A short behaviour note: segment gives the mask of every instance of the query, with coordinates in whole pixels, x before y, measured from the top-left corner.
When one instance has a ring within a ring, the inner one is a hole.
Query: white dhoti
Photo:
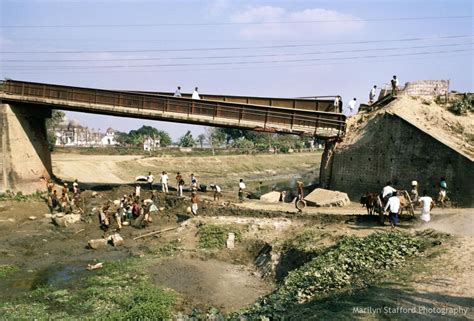
[[[428,222],[430,221],[430,212],[428,211],[429,212],[422,211],[421,215],[421,219],[422,221],[427,223]]]

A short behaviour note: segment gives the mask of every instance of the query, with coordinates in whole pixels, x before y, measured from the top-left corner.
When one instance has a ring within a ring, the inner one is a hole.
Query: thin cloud
[[[267,6],[261,6],[257,7],[250,7],[243,11],[232,15],[231,22],[244,23],[281,22],[283,23],[276,23],[249,25],[243,26],[240,30],[240,35],[249,39],[268,39],[317,39],[331,37],[339,35],[354,33],[363,29],[367,22],[355,16],[331,10],[316,8],[297,11],[289,11],[281,7]],[[303,22],[305,21],[319,21],[315,23],[291,23],[294,22]]]

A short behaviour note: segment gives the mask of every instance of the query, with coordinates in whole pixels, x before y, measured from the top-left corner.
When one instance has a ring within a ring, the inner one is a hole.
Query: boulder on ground
[[[51,219],[54,224],[60,227],[67,227],[68,225],[68,223],[65,217],[64,213],[59,213],[52,215]]]
[[[340,207],[344,206],[350,203],[350,200],[347,194],[342,192],[323,189],[317,188],[305,197],[303,198],[308,206],[325,207],[331,207],[335,206]]]
[[[117,247],[123,245],[124,241],[120,234],[116,233],[110,236],[109,236],[107,240],[111,241],[111,242],[114,247]]]
[[[274,191],[261,195],[260,200],[264,202],[271,203],[278,203],[280,200],[281,196],[281,192],[275,191]]]
[[[235,233],[228,233],[228,238],[226,242],[226,245],[228,249],[233,249],[235,246]]]
[[[98,249],[106,247],[108,242],[107,239],[93,239],[88,241],[88,244],[91,249]]]
[[[68,224],[73,224],[79,222],[80,222],[81,218],[81,214],[67,214],[69,215],[65,215],[64,217]]]

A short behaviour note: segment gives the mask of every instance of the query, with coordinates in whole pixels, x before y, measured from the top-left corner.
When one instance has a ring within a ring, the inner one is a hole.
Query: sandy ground
[[[169,157],[165,156],[159,157],[129,156],[113,155],[109,156],[93,155],[84,155],[53,153],[52,157],[53,163],[53,171],[57,177],[67,180],[73,180],[77,178],[79,182],[90,183],[132,183],[137,175],[147,175],[150,170],[155,177],[155,182],[158,183],[161,172],[166,171],[170,178],[170,185],[175,185],[175,175],[180,171],[185,181],[189,185],[191,172],[195,174],[199,183],[209,184],[216,183],[226,190],[236,190],[240,177],[246,180],[250,188],[255,188],[261,180],[262,182],[284,180],[290,183],[299,177],[305,176],[314,181],[319,174],[319,167],[321,156],[320,151],[311,153],[239,155],[220,156],[216,157],[210,156]]]
[[[52,156],[54,174],[62,179],[72,181],[78,178],[81,182],[94,183],[122,183],[133,182],[134,178],[130,177],[129,180],[125,180],[117,175],[120,171],[119,165],[121,162],[134,161],[138,160],[142,156],[116,155],[109,156],[99,155],[58,154],[53,153]]]

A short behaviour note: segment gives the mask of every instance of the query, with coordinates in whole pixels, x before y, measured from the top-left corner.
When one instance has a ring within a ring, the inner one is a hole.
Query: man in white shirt
[[[390,181],[388,182],[387,182],[385,187],[383,188],[382,193],[382,198],[384,203],[388,201],[388,200],[392,195],[392,194],[396,193],[396,189],[395,189],[392,187],[391,186],[392,183]]]
[[[353,98],[348,104],[349,110],[350,108],[350,113],[351,113],[355,110],[356,106],[356,98]]]
[[[135,187],[135,196],[141,197],[140,196],[141,188],[140,184],[137,183]]]
[[[180,93],[181,88],[182,87],[178,86],[174,94],[174,98],[175,97],[181,98],[182,97],[181,92]]]
[[[377,87],[378,86],[374,85],[369,94],[369,104],[373,104],[375,100],[376,93],[376,89]]]
[[[239,194],[238,192],[239,200],[242,201],[243,201],[244,197],[244,192],[246,188],[246,186],[243,180],[244,179],[240,179],[239,186]]]
[[[388,209],[389,211],[389,221],[393,229],[394,227],[395,229],[396,224],[398,224],[398,214],[400,207],[400,202],[399,198],[395,195],[391,196],[388,201],[384,209],[385,213]]]
[[[195,87],[194,91],[192,95],[192,99],[196,99],[199,100],[200,98],[200,96],[198,92],[198,87]]]
[[[399,81],[396,75],[395,74],[391,80],[391,86],[392,90],[391,92],[392,96],[396,96],[398,92],[399,85]]]
[[[221,189],[219,185],[215,184],[211,184],[211,189],[215,190],[214,191],[214,201],[219,201],[222,194],[221,193]]]
[[[151,173],[150,171],[147,177],[147,181],[149,185],[150,190],[154,190],[153,189],[154,176]]]
[[[434,203],[431,197],[427,196],[427,192],[425,189],[423,192],[423,197],[419,198],[419,202],[422,207],[421,216],[421,220],[426,223],[430,221],[430,212],[434,205]]]
[[[168,193],[168,176],[166,172],[164,171],[163,171],[160,177],[160,181],[162,186],[162,192],[164,193]]]

